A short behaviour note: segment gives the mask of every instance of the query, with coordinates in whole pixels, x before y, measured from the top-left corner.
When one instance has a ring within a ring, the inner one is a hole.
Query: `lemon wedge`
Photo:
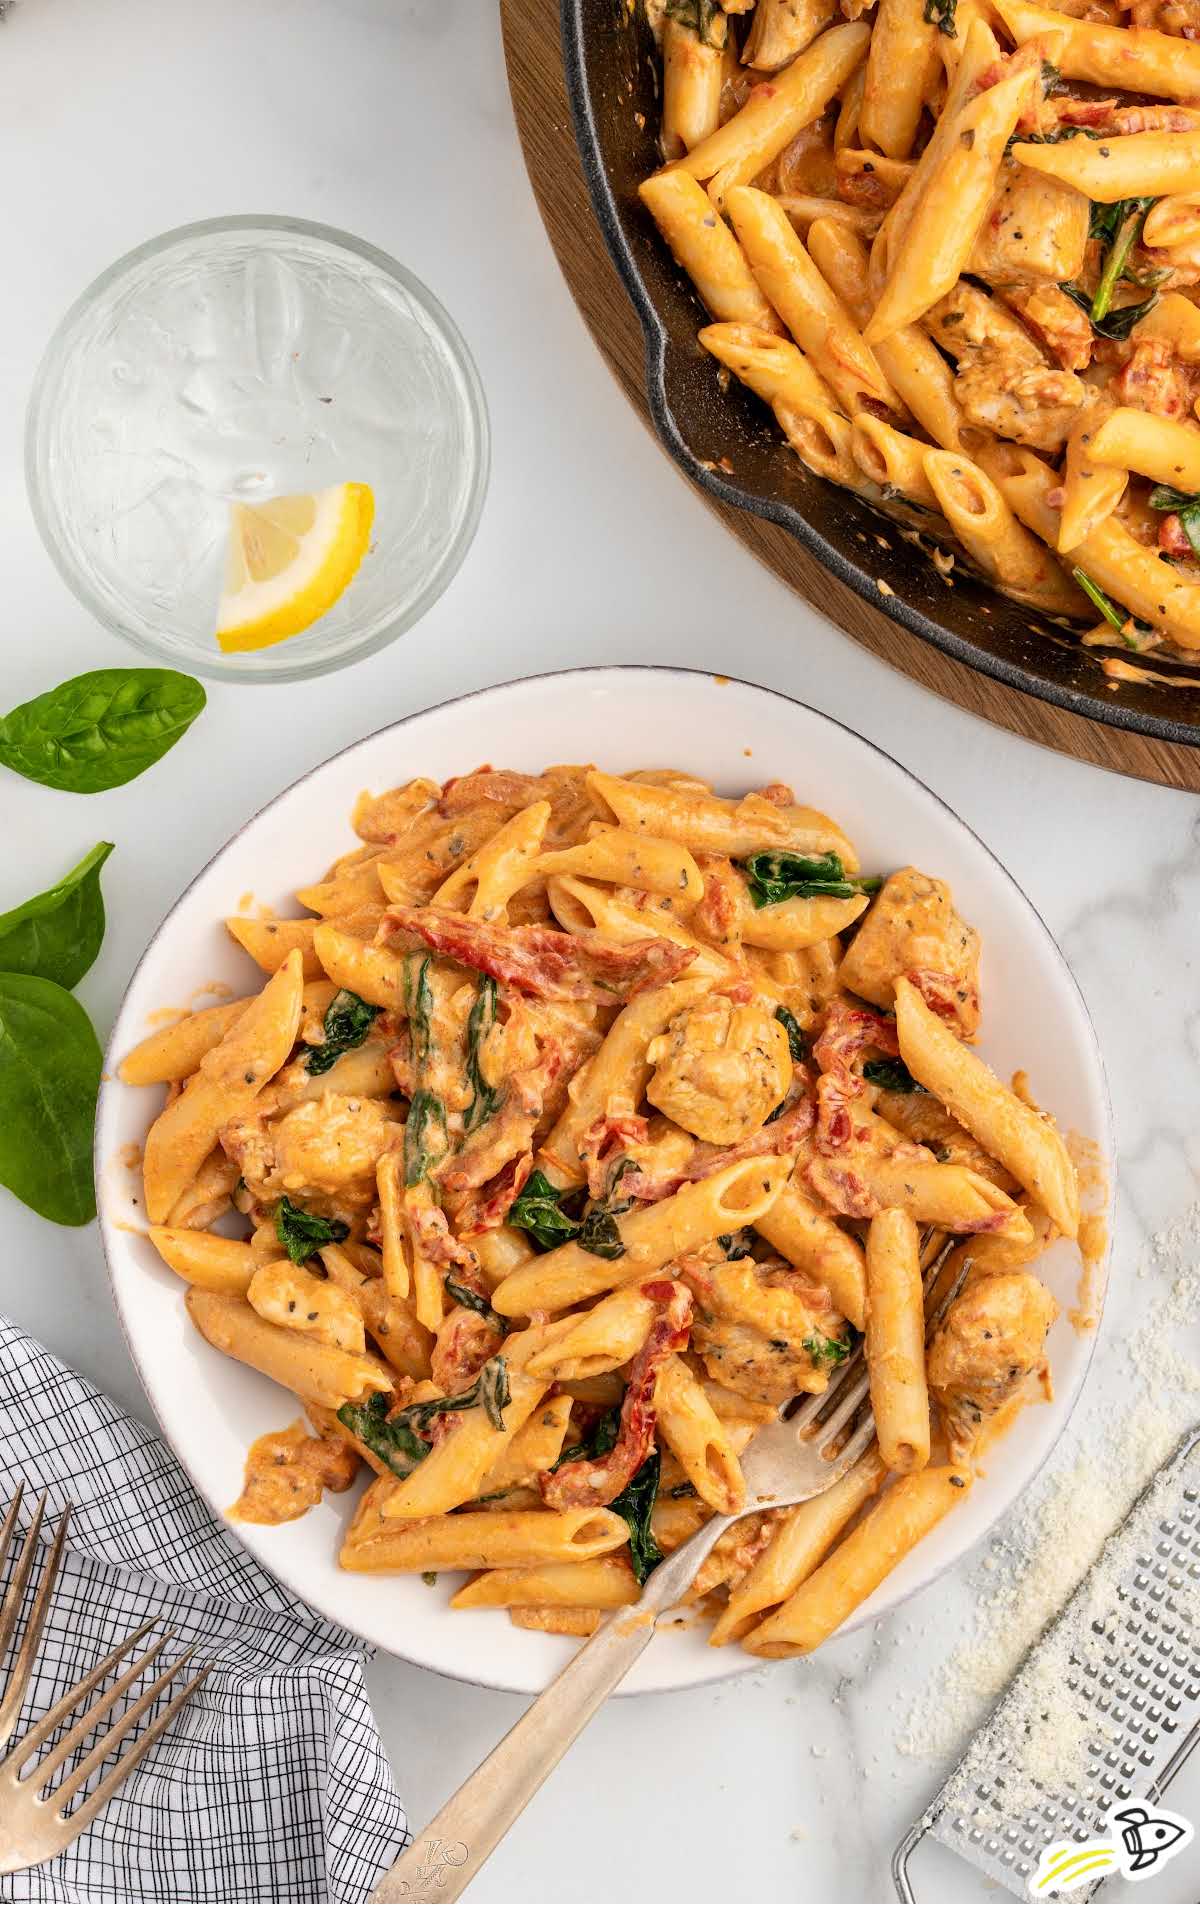
[[[216,629],[218,645],[226,652],[252,651],[279,643],[306,629],[333,606],[350,584],[369,545],[374,512],[373,492],[367,484],[348,482],[310,494],[286,495],[258,505],[235,503],[232,507],[227,565]]]

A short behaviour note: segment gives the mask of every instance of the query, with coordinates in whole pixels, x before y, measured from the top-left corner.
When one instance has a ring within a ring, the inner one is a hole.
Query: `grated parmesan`
[[[1070,1597],[1153,1473],[1196,1419],[1200,1367],[1179,1348],[1181,1337],[1200,1355],[1200,1203],[1150,1239],[1137,1273],[1154,1284],[1120,1360],[1107,1364],[1108,1384],[1095,1379],[1081,1409],[1073,1457],[1036,1482],[992,1541],[990,1551],[971,1578],[976,1597],[971,1629],[955,1655],[929,1681],[909,1711],[895,1746],[906,1755],[956,1756],[982,1722],[1039,1635]],[[1006,1812],[1012,1817],[1041,1800],[1039,1788],[1067,1792],[1083,1777],[1085,1740],[1096,1733],[1096,1710],[1070,1696],[1067,1655],[1103,1651],[1118,1618],[1114,1570],[1102,1563],[1089,1587],[1085,1640],[1074,1622],[1041,1651],[1018,1701],[1005,1708],[987,1743],[990,1772],[1003,1774]],[[1200,1587],[1195,1592],[1195,1618],[1200,1624]],[[1114,1406],[1114,1377],[1123,1406]]]

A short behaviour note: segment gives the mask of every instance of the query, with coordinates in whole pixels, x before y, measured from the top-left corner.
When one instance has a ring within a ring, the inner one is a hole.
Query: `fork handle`
[[[636,1606],[614,1610],[378,1883],[370,1897],[370,1905],[392,1905],[396,1901],[444,1905],[459,1898],[579,1734],[650,1643],[658,1615],[678,1603],[719,1537],[736,1517],[719,1516],[712,1519],[653,1571]]]

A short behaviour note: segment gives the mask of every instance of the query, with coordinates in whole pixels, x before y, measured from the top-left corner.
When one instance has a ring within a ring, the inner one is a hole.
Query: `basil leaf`
[[[377,1393],[363,1406],[347,1402],[337,1410],[337,1419],[394,1474],[406,1478],[430,1452],[429,1444],[418,1438],[402,1412],[392,1419],[387,1419],[388,1397]]]
[[[446,1153],[449,1143],[445,1109],[439,1097],[421,1088],[412,1098],[404,1131],[404,1165],[406,1186],[411,1187],[423,1181]]]
[[[876,891],[883,882],[847,877],[840,856],[832,852],[816,857],[778,850],[756,852],[740,864],[749,878],[750,897],[756,909],[791,899],[819,897],[852,898],[858,893]]]
[[[542,1249],[550,1250],[577,1237],[581,1226],[560,1208],[563,1192],[555,1188],[540,1170],[534,1170],[508,1212],[508,1222],[527,1231]]]
[[[381,1008],[365,1001],[348,989],[342,988],[335,994],[328,1007],[323,1021],[324,1041],[310,1049],[305,1063],[309,1075],[320,1075],[329,1071],[342,1055],[363,1045]]]
[[[35,974],[70,990],[94,963],[104,937],[105,915],[99,877],[101,867],[113,849],[112,843],[101,842],[59,883],[0,916],[0,970]]]
[[[659,1452],[653,1451],[646,1459],[623,1491],[607,1506],[626,1520],[630,1533],[630,1560],[636,1580],[640,1587],[663,1558],[651,1529],[651,1517],[658,1490],[660,1463]]]
[[[906,1065],[899,1059],[869,1060],[863,1067],[863,1078],[887,1091],[902,1093],[922,1092],[926,1089],[916,1081]]]
[[[775,1018],[784,1028],[787,1035],[790,1055],[794,1063],[802,1063],[807,1060],[809,1049],[808,1042],[804,1032],[796,1018],[787,1007],[780,1005],[775,1012]]]
[[[484,1296],[447,1275],[444,1281],[445,1291],[452,1301],[482,1316],[498,1331],[504,1331],[505,1325]]]
[[[846,1360],[851,1353],[852,1343],[848,1336],[832,1338],[816,1332],[803,1339],[803,1347],[809,1355],[815,1368],[836,1367]]]
[[[496,1022],[498,989],[495,980],[486,975],[480,982],[479,991],[468,1018],[466,1074],[473,1095],[464,1117],[464,1131],[470,1133],[489,1119],[498,1107],[502,1095],[500,1090],[487,1084],[481,1071],[481,1049],[488,1034]]]
[[[147,668],[109,668],[81,674],[0,717],[0,763],[27,778],[61,790],[85,794],[105,791],[130,781],[161,758],[186,731],[206,705],[204,689],[192,677],[170,670]]]
[[[503,1410],[512,1401],[508,1377],[507,1362],[503,1356],[496,1356],[489,1360],[481,1370],[476,1385],[479,1403],[492,1426],[501,1433],[505,1427]]]
[[[936,25],[941,34],[952,38],[957,37],[956,20],[956,10],[957,0],[925,0],[923,15],[924,23]]]
[[[46,978],[32,974],[0,972],[0,1180],[25,1204],[53,1222],[73,1226],[85,1224],[95,1215],[92,1151],[95,1105],[101,1072],[101,1048],[85,1011],[66,989]]]
[[[294,1264],[301,1265],[327,1244],[343,1242],[349,1235],[349,1228],[344,1222],[319,1216],[293,1204],[285,1195],[276,1206],[274,1218],[276,1234],[288,1257]]]

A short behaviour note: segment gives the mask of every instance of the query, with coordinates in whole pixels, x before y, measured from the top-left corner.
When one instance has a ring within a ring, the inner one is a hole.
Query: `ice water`
[[[445,315],[416,282],[399,282],[392,262],[311,228],[235,221],[220,228],[193,228],[121,263],[76,306],[47,357],[31,435],[31,478],[40,491],[43,527],[68,578],[108,622],[157,647],[220,660],[212,632],[225,562],[230,506],[357,480],[375,491],[372,546],[350,588],[319,623],[273,651],[230,658],[237,672],[280,672],[315,649],[322,662],[372,645],[423,607],[432,583],[455,553],[478,501],[485,426],[471,363]]]

